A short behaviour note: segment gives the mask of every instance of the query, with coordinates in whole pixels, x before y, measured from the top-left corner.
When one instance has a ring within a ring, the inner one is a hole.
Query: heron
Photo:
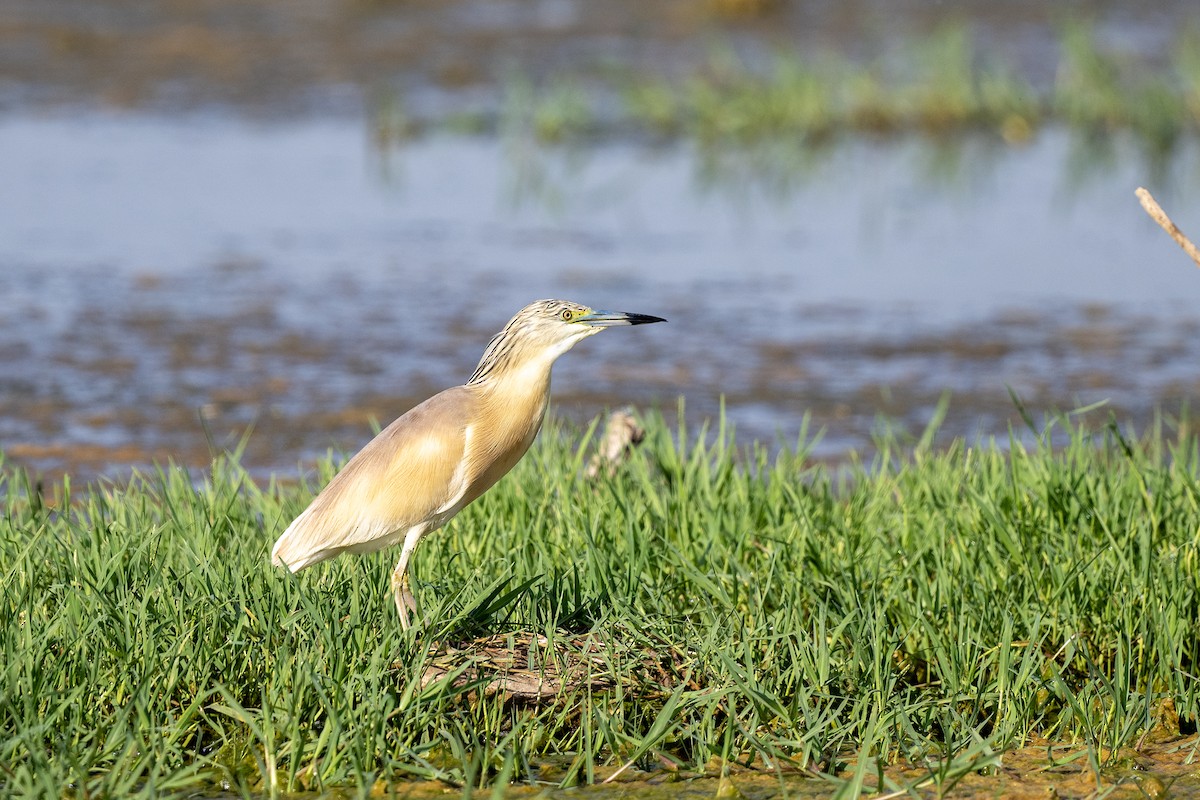
[[[417,612],[406,569],[421,539],[443,526],[512,469],[529,448],[541,426],[548,405],[552,367],[556,360],[580,341],[609,327],[665,322],[664,318],[642,314],[598,310],[564,300],[539,300],[520,310],[491,340],[467,383],[442,391],[404,413],[354,455],[274,543],[270,561],[294,573],[343,553],[369,553],[402,543],[399,558],[391,577],[391,589],[403,629],[410,628],[409,612]]]

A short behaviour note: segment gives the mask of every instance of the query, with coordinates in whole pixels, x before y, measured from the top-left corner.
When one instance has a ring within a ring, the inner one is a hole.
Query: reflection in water
[[[814,184],[837,179],[829,171],[847,145],[845,139],[773,140],[749,147],[696,147],[694,151],[697,190],[733,200],[749,200],[758,196],[769,203],[784,202]],[[1056,132],[1045,134],[1043,140],[1066,140],[1065,155],[1052,171],[1062,173],[1060,199],[1073,201],[1094,187],[1111,186],[1114,173],[1133,171],[1143,176],[1142,181],[1168,192],[1195,192],[1200,176],[1194,140],[1179,140],[1168,150],[1155,149],[1136,137],[1102,132]],[[983,133],[973,136],[885,138],[874,141],[878,149],[885,152],[910,151],[914,178],[926,189],[968,192],[993,181],[997,172],[1006,169],[1028,147],[1035,151],[1030,161],[1050,160],[1037,151],[1046,149],[1046,142],[1012,145],[995,135]],[[871,144],[871,137],[856,141]]]
[[[223,447],[253,425],[246,458],[255,468],[287,471],[332,447],[353,450],[369,436],[371,417],[386,422],[417,400],[467,377],[489,336],[524,302],[547,295],[642,309],[672,320],[659,336],[589,344],[588,358],[555,369],[558,412],[577,421],[626,403],[672,409],[683,394],[693,423],[715,413],[723,399],[741,436],[793,441],[807,413],[826,432],[816,454],[831,458],[868,445],[879,415],[920,431],[945,390],[953,393],[944,435],[1008,435],[1011,386],[1035,411],[1107,401],[1120,418],[1145,422],[1159,406],[1170,412],[1197,395],[1200,276],[1138,207],[1132,189],[1147,182],[1183,227],[1200,216],[1194,143],[1178,148],[1169,192],[1150,181],[1134,145],[1110,140],[1116,161],[1080,157],[1072,137],[1050,132],[1015,150],[983,136],[951,146],[865,140],[720,152],[683,145],[598,144],[554,149],[480,138],[426,138],[383,153],[365,148],[360,125],[326,121],[253,124],[212,117],[170,122],[146,116],[0,120],[0,147],[10,160],[0,200],[0,443],[11,458],[40,468],[96,470],[160,457],[203,464],[211,436]],[[1082,181],[1073,170],[1078,163],[1094,170]]]

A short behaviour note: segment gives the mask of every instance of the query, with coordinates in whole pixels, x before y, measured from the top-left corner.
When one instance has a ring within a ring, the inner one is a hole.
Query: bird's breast
[[[531,446],[540,428],[546,408],[548,395],[548,391],[541,393],[534,392],[518,393],[498,393],[481,403],[479,419],[469,432],[467,451],[468,475],[463,505],[475,499],[511,470]]]

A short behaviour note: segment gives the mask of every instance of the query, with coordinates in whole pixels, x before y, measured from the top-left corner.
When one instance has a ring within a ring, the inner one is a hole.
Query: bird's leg
[[[391,578],[391,585],[400,618],[402,629],[408,630],[410,626],[409,612],[416,614],[417,610],[416,601],[409,588],[409,578],[407,572],[408,562],[419,540],[419,536],[410,533],[405,539],[400,557]]]
[[[393,593],[400,619],[402,629],[408,630],[412,624],[409,617],[410,613],[416,614],[416,601],[409,588],[409,581],[407,573],[394,573],[392,579]]]

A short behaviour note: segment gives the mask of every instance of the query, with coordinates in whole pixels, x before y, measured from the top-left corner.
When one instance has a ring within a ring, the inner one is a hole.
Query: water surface
[[[1200,216],[1196,146],[1188,143],[1164,167],[1124,141],[1097,150],[1054,130],[1017,149],[982,136],[947,147],[916,140],[853,140],[818,149],[777,147],[712,153],[683,142],[656,146],[613,141],[559,149],[515,139],[431,136],[380,149],[359,119],[312,118],[260,123],[214,112],[177,116],[71,112],[0,119],[5,175],[0,192],[0,443],[12,459],[39,469],[105,470],[170,457],[197,464],[253,426],[247,457],[257,469],[291,471],[330,448],[354,449],[370,435],[371,418],[384,423],[423,397],[468,376],[491,333],[529,300],[550,296],[665,316],[669,325],[605,332],[562,359],[555,371],[556,410],[581,421],[618,404],[673,409],[683,396],[692,423],[716,413],[722,400],[742,439],[794,440],[807,413],[825,433],[816,454],[835,458],[867,445],[882,416],[919,431],[944,391],[953,393],[945,436],[1004,436],[1014,416],[1009,387],[1037,411],[1103,402],[1121,418],[1145,425],[1158,407],[1175,412],[1197,392],[1200,273],[1139,208],[1132,189],[1147,183],[1183,227]]]

